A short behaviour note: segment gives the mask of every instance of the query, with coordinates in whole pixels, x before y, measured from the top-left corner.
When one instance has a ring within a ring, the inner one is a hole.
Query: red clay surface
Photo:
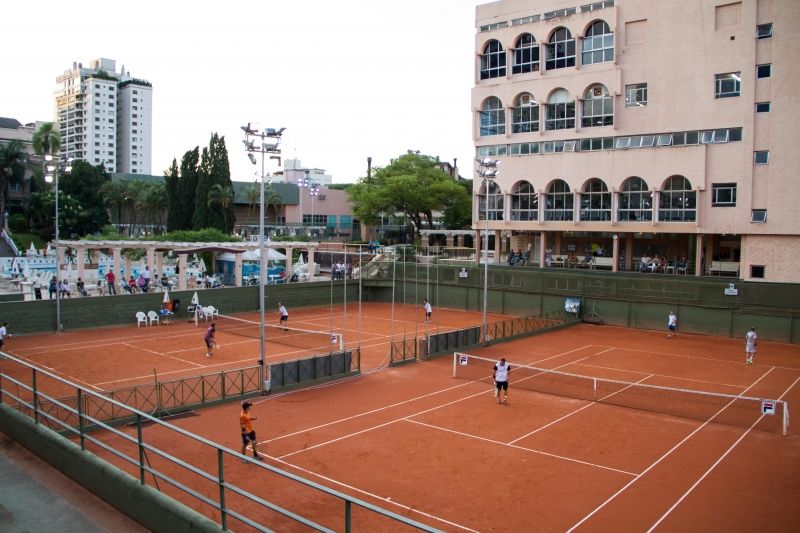
[[[294,327],[329,327],[344,332],[349,346],[361,345],[363,376],[317,388],[254,399],[259,448],[268,463],[440,529],[451,531],[800,531],[800,439],[795,428],[787,437],[766,429],[775,425],[761,420],[752,429],[525,391],[512,370],[510,406],[498,406],[486,383],[452,378],[452,357],[384,369],[390,339],[422,333],[421,314],[413,308],[375,304],[343,308],[290,310]],[[582,325],[470,352],[492,358],[507,357],[512,365],[529,364],[579,374],[713,392],[787,400],[796,412],[800,403],[800,346],[761,341],[755,366],[744,365],[744,340],[680,334],[669,340],[664,333],[599,326]],[[138,330],[134,327],[13,338],[6,346],[10,352],[102,389],[151,380],[154,367],[160,377],[197,374],[255,363],[257,343],[218,336],[224,348],[206,360],[199,330],[182,324]],[[341,529],[342,504],[251,465],[226,464],[226,480],[335,529]],[[237,403],[199,410],[195,415],[171,423],[235,450],[240,447]],[[147,426],[147,440],[184,459],[215,473],[216,455],[156,426]],[[435,309],[433,330],[480,324],[480,313]],[[229,501],[275,530],[292,531],[304,529],[229,495]],[[151,463],[215,499],[219,494],[213,484],[190,478],[151,453]],[[356,509],[353,513],[356,531],[397,531],[399,526]],[[161,483],[162,490],[219,521],[218,514]],[[287,348],[269,353],[270,360],[295,356]],[[247,527],[231,518],[230,527],[238,531]]]

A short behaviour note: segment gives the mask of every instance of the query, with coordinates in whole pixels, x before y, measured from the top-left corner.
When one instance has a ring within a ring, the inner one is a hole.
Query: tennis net
[[[510,385],[517,389],[529,390],[547,394],[613,405],[663,414],[748,428],[754,424],[757,429],[788,434],[789,414],[787,401],[757,398],[676,388],[640,383],[597,378],[509,362],[511,366]],[[475,355],[455,352],[453,362],[453,376],[456,378],[492,384],[493,367],[498,361]]]
[[[264,335],[266,343],[274,343],[293,347],[302,348],[319,353],[326,353],[334,351],[343,351],[345,347],[344,337],[341,333],[312,330],[269,324],[264,324]],[[260,326],[258,322],[221,314],[217,314],[213,318],[217,331],[248,338],[259,339]]]

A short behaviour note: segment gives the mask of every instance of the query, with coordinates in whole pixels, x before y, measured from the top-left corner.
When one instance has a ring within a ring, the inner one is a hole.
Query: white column
[[[612,239],[613,240],[612,255],[613,264],[612,265],[612,272],[618,272],[619,256],[619,240],[617,235],[614,235]]]
[[[242,257],[242,253],[235,253],[234,280],[234,286],[238,287],[242,286],[242,265],[243,261]]]
[[[178,281],[178,290],[187,290],[187,281],[188,277],[187,266],[187,254],[183,253],[178,255],[178,266],[179,270]]]
[[[120,280],[121,253],[121,248],[115,246],[112,250],[112,265],[111,270],[114,274],[117,285]],[[115,289],[119,288],[117,286]]]
[[[85,263],[85,249],[81,246],[76,249],[77,273],[77,277],[82,278],[84,277]]]

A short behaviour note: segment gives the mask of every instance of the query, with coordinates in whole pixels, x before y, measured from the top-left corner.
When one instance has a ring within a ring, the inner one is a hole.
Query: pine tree
[[[180,214],[180,207],[181,199],[179,195],[179,170],[176,159],[173,159],[172,165],[164,172],[166,194],[168,203],[167,208],[167,231],[173,231],[179,229],[178,225]]]

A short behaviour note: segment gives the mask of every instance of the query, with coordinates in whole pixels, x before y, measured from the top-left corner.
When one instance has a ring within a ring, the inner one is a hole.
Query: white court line
[[[597,401],[593,401],[590,403],[547,424],[518,438],[508,442],[508,444],[512,445],[520,440],[521,440],[547,428],[569,417],[582,411],[587,408],[597,404],[599,402],[609,397],[624,391],[633,386],[633,383],[627,387],[606,396]],[[639,383],[653,376],[652,375],[645,377],[635,383]]]
[[[567,533],[573,531],[615,499],[632,485],[664,460],[687,441],[713,421],[714,418],[725,410],[730,405],[735,401],[735,397],[707,420],[670,449],[633,479],[630,481],[570,528]],[[760,377],[738,396],[741,396],[750,389],[767,376],[775,368],[771,368]]]
[[[101,392],[105,392],[103,389],[92,384],[70,375],[53,368],[34,361],[24,356],[14,352],[8,350],[8,353],[25,361],[36,367],[40,367],[45,369],[51,372],[59,375],[66,379],[74,381],[97,390]]]
[[[381,501],[385,504],[390,504],[400,508],[452,526],[467,531],[475,533],[479,533],[478,531],[434,515],[427,513],[416,508],[399,503],[388,497],[383,497],[344,483],[332,478],[283,460],[280,458],[270,456],[259,452],[259,454],[309,475],[314,476],[328,482]]]
[[[698,485],[726,458],[731,451],[740,444],[740,443],[766,415],[762,414],[719,458],[714,464],[710,466],[691,487],[646,531],[651,532],[679,506],[682,501],[691,494]],[[795,385],[800,381],[800,376],[776,399],[782,400]],[[787,407],[784,404],[784,409]]]
[[[349,421],[357,418],[373,414],[393,408],[402,405],[433,396],[473,384],[476,381],[467,381],[454,386],[418,396],[405,400],[350,416],[339,419],[312,427],[299,430],[295,432],[283,435],[267,440],[259,442],[258,444],[265,444],[312,431],[330,426],[336,424]],[[592,346],[589,345],[564,352],[553,357],[564,355]],[[255,404],[262,403],[269,400],[269,398],[258,401],[254,401]],[[302,389],[292,392],[302,392]]]
[[[196,363],[183,359],[171,356],[165,353],[158,352],[144,348],[131,345],[127,343],[120,343],[124,346],[128,347],[132,349],[146,352],[163,357],[164,357],[199,367],[203,367],[204,365]]]
[[[408,418],[403,419],[403,420],[438,430],[455,434],[473,439],[529,452],[583,465],[615,472],[635,477],[635,473],[615,468],[568,457],[555,454],[532,448],[529,448],[488,438],[453,430],[448,428],[438,426],[419,421]]]
[[[655,352],[641,349],[613,347],[611,348],[627,351],[638,352],[653,356],[658,356],[675,357],[696,360],[703,360],[715,362],[735,365],[739,366],[743,364],[742,360],[733,361],[725,359],[720,359],[695,355],[688,355],[672,353]],[[794,367],[772,366],[771,368],[786,370],[800,370],[800,367]],[[784,343],[774,342],[777,344],[786,344]],[[757,366],[760,364],[756,363],[754,364]],[[761,364],[761,366],[770,366]]]

